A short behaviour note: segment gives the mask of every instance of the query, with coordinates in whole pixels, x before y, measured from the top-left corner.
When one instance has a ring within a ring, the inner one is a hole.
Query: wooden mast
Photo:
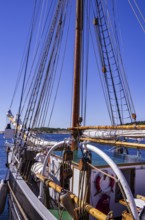
[[[74,61],[74,78],[73,95],[73,101],[72,118],[72,127],[76,127],[79,125],[79,121],[80,103],[80,84],[81,66],[81,55],[82,37],[82,13],[83,15],[82,8],[82,0],[77,0],[76,3],[76,21],[75,38],[75,44]],[[77,149],[77,141],[73,144],[72,148],[73,150]],[[74,130],[72,134],[75,139],[77,138],[76,133]]]

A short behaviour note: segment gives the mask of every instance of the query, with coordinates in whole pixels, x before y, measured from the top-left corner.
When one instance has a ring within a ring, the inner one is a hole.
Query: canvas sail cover
[[[105,140],[115,139],[123,137],[132,138],[145,138],[145,130],[113,130],[115,129],[105,130],[89,129],[90,130],[86,130],[82,132],[84,138],[85,137],[99,139],[107,139]]]

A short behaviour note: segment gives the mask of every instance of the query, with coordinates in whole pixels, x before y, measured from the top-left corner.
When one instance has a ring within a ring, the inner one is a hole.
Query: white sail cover
[[[105,130],[90,129],[88,130],[83,131],[83,137],[93,138],[98,139],[106,139],[106,140],[119,138],[123,137],[132,138],[145,138],[145,130],[113,130],[115,129]]]
[[[49,147],[50,145],[50,147],[56,144],[58,142],[54,141],[49,141],[39,138],[35,135],[29,137],[29,141],[35,144],[36,145],[47,147]]]

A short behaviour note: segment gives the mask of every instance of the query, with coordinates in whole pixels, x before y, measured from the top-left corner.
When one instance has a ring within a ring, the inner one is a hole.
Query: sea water
[[[7,169],[5,165],[6,163],[6,152],[4,144],[5,143],[5,139],[3,138],[3,134],[0,134],[0,179],[5,179],[5,178],[7,174]],[[3,213],[3,214],[0,215],[0,220],[8,220],[8,204],[6,204],[5,209]]]

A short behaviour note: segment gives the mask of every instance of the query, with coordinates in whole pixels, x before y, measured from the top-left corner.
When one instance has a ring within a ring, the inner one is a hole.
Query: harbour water
[[[7,173],[7,169],[5,165],[6,163],[6,152],[4,144],[5,143],[5,139],[3,138],[3,134],[0,134],[0,179],[4,179],[5,178]],[[8,205],[7,203],[4,211],[3,214],[0,215],[0,220],[8,220]]]

